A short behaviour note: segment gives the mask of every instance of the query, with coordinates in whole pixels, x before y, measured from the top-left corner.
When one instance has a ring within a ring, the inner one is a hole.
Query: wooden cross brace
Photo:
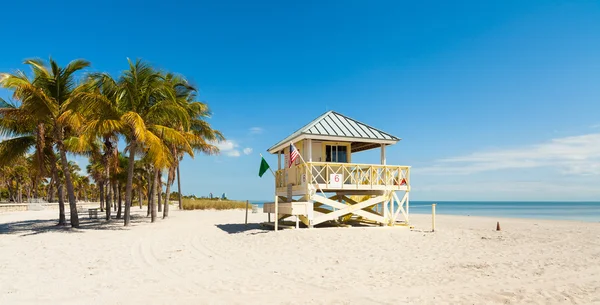
[[[314,222],[315,225],[328,221],[336,219],[341,216],[349,214],[354,214],[362,217],[371,220],[381,223],[388,223],[385,217],[365,211],[363,209],[379,203],[389,201],[389,194],[384,194],[384,195],[375,197],[355,204],[349,205],[344,204],[319,195],[313,195],[312,199],[317,202],[338,209],[332,212],[315,217]]]

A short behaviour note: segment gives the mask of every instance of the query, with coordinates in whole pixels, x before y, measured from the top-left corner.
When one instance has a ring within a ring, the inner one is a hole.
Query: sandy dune
[[[256,223],[247,228],[243,225],[244,211],[173,211],[170,219],[152,224],[135,208],[137,214],[132,227],[125,230],[118,221],[108,225],[103,221],[83,221],[83,230],[52,228],[56,211],[0,213],[0,304],[393,304],[404,303],[427,304],[522,304],[526,303],[549,304],[600,304],[600,223],[500,219],[503,231],[495,232],[496,219],[474,217],[438,216],[436,232],[430,234],[430,216],[413,214],[414,230],[403,228],[337,228],[286,230],[277,233],[259,229]],[[262,214],[249,214],[252,222],[264,221],[266,216]]]

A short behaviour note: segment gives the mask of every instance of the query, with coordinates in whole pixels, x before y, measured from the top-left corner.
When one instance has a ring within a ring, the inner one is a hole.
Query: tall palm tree
[[[146,155],[148,159],[157,170],[168,167],[173,161],[165,141],[176,143],[187,151],[192,152],[191,147],[186,138],[177,131],[169,127],[167,123],[173,120],[178,120],[188,124],[189,117],[185,109],[177,103],[174,92],[164,85],[164,78],[149,65],[141,61],[133,62],[129,60],[129,69],[123,72],[117,82],[107,74],[91,76],[97,81],[91,82],[93,90],[86,90],[80,93],[77,99],[80,110],[85,109],[84,116],[88,118],[84,133],[93,138],[101,134],[121,134],[125,139],[128,146],[124,149],[128,154],[128,166],[125,196],[125,205],[124,222],[128,226],[130,222],[130,210],[132,198],[135,158],[135,154]]]
[[[177,94],[172,87],[166,85],[164,77],[147,64],[140,61],[134,63],[129,61],[129,70],[124,73],[121,79],[124,96],[122,105],[128,112],[124,115],[129,129],[126,134],[129,144],[128,148],[130,152],[128,178],[126,190],[126,218],[129,212],[127,208],[131,203],[132,184],[135,152],[140,148],[144,149],[155,168],[155,179],[156,181],[161,170],[168,167],[175,161],[165,143],[172,143],[181,146],[183,150],[193,154],[190,144],[186,138],[177,130],[169,127],[169,122],[178,121],[188,125],[190,120],[186,109],[177,102]],[[154,201],[158,196],[153,197],[151,215],[151,221],[155,221],[156,215]],[[155,181],[154,193],[159,191]]]
[[[217,147],[210,143],[224,140],[223,136],[219,131],[212,129],[206,119],[210,117],[210,111],[207,104],[197,101],[197,89],[193,86],[183,77],[170,73],[164,75],[165,85],[169,87],[171,92],[175,92],[175,99],[179,106],[185,110],[189,118],[189,123],[182,121],[170,121],[169,126],[178,131],[187,139],[193,150],[208,154],[215,154],[219,151]],[[184,150],[175,143],[167,143],[171,155],[174,156],[174,161],[167,170],[166,199],[167,204],[163,211],[163,218],[168,217],[170,192],[171,186],[174,182],[175,172],[179,172],[179,163],[186,151]],[[178,180],[178,190],[181,194],[180,183]],[[179,201],[181,210],[181,198]],[[193,157],[193,153],[188,155]]]
[[[23,104],[19,105],[0,100],[0,131],[5,136],[11,137],[10,139],[0,142],[0,164],[12,164],[16,158],[20,158],[33,148],[36,156],[34,162],[37,168],[35,172],[41,175],[49,171],[51,174],[51,180],[49,184],[48,200],[51,201],[53,194],[55,188],[58,192],[59,212],[59,218],[58,225],[66,225],[63,190],[63,179],[59,179],[57,157],[53,148],[54,139],[51,125],[47,124],[47,118],[41,117],[37,117],[28,110]],[[22,99],[28,97],[27,93],[18,91],[20,87],[24,87],[34,90],[35,86],[35,79],[29,79],[22,71],[17,71],[15,75],[3,74],[0,78],[0,85],[9,88],[17,83],[20,85],[16,87],[13,96],[18,99]],[[37,185],[41,179],[37,174],[34,178],[34,184]],[[18,82],[12,78],[18,77]]]
[[[148,182],[147,178],[149,174],[147,165],[141,160],[136,160],[134,168],[135,178],[133,182],[134,184],[133,188],[137,191],[139,204],[139,208],[142,209],[143,205],[143,194],[147,194],[150,190],[147,188]]]
[[[20,108],[36,122],[39,129],[50,129],[53,134],[53,143],[56,147],[60,156],[60,164],[64,173],[65,183],[69,201],[71,220],[72,227],[79,227],[79,222],[72,178],[68,169],[67,150],[65,146],[65,138],[79,127],[80,119],[79,114],[67,111],[70,100],[78,90],[78,84],[75,79],[75,73],[91,65],[86,60],[74,60],[62,69],[51,57],[47,63],[39,59],[29,59],[24,62],[31,67],[33,74],[33,80],[28,79],[24,73],[5,74],[0,77],[2,86],[14,91],[13,97],[21,102]],[[44,134],[47,130],[37,130]]]
[[[91,73],[85,83],[72,100],[69,106],[69,111],[81,114],[85,121],[85,125],[82,129],[82,135],[78,142],[80,147],[84,150],[91,148],[89,144],[99,141],[101,143],[102,153],[96,156],[99,162],[98,166],[103,170],[101,179],[97,180],[100,189],[104,196],[104,201],[106,208],[106,220],[111,220],[111,195],[112,191],[110,177],[111,170],[118,162],[117,158],[118,154],[117,147],[118,136],[124,127],[121,121],[121,114],[118,105],[118,84],[111,76],[105,73]]]
[[[101,162],[101,155],[95,155],[89,158],[89,163],[86,168],[89,175],[96,183],[99,196],[100,206],[101,212],[105,211],[104,210],[104,168]]]
[[[118,199],[117,220],[121,218],[122,210],[122,197],[121,197],[123,185],[124,185],[127,179],[127,173],[128,165],[127,163],[128,161],[125,155],[119,152],[118,157],[118,161],[113,171],[113,178],[117,186],[116,189],[117,189]]]

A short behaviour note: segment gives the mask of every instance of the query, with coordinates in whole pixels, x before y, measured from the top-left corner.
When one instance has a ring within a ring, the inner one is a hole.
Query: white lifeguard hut
[[[278,155],[278,169],[275,174],[275,196],[278,206],[273,202],[264,204],[263,211],[270,214],[268,224],[278,227],[284,219],[295,216],[296,228],[301,221],[308,228],[327,223],[338,224],[366,223],[391,226],[396,225],[409,225],[410,166],[386,165],[386,146],[396,144],[400,139],[387,133],[333,111],[328,111],[270,148],[267,152]],[[380,149],[380,164],[357,164],[351,162],[354,154],[371,149]],[[289,154],[292,142],[302,157],[289,166]],[[276,223],[270,221],[270,215],[276,213],[277,209]]]

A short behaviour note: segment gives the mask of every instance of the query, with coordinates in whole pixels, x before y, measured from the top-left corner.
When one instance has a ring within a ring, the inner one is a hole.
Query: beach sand
[[[83,220],[83,229],[58,229],[53,226],[57,211],[0,213],[0,304],[308,304],[527,304],[600,304],[600,223],[469,217],[437,215],[436,233],[430,233],[431,219],[429,215],[411,215],[415,230],[404,227],[331,228],[271,231],[261,230],[255,223],[266,220],[266,214],[249,214],[252,223],[247,229],[243,224],[245,211],[178,211],[172,207],[170,218],[151,225],[145,214],[134,207],[133,225],[125,230],[119,220],[108,226],[104,221]],[[498,219],[502,228],[501,233],[495,230]]]

